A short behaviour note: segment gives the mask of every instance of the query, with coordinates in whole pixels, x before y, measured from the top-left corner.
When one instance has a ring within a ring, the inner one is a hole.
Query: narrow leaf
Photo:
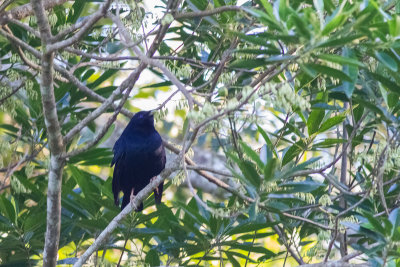
[[[325,111],[320,109],[316,109],[318,110],[312,110],[309,117],[307,121],[307,125],[308,133],[310,136],[314,133],[318,131],[320,124],[324,118],[325,114]]]
[[[352,82],[352,79],[347,75],[343,72],[337,69],[322,65],[315,64],[311,63],[305,65],[307,66],[307,67],[312,69],[315,71],[320,73],[331,77],[336,78],[342,81],[347,81]]]
[[[271,158],[267,163],[264,169],[264,179],[267,181],[269,181],[273,179],[274,177],[275,170],[278,164],[278,160],[275,158]]]
[[[356,59],[342,56],[338,55],[330,54],[321,54],[316,56],[319,58],[328,61],[341,64],[346,64],[356,66],[363,68],[365,68],[366,67],[364,63],[361,62]]]
[[[339,115],[332,117],[327,120],[323,123],[322,124],[318,131],[320,133],[324,132],[325,131],[330,129],[331,128],[344,121],[346,117],[345,115]]]
[[[256,152],[244,142],[242,141],[240,141],[241,146],[247,156],[250,158],[257,164],[258,168],[262,169],[264,168],[264,164],[261,160],[259,154]]]
[[[376,58],[385,66],[391,70],[395,72],[397,72],[398,68],[396,61],[390,56],[387,53],[383,52],[377,52],[376,50],[375,54]]]

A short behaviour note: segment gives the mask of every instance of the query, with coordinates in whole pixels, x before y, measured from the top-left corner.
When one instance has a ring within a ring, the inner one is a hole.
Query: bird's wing
[[[111,163],[111,167],[115,164],[116,164],[118,160],[122,157],[123,157],[124,153],[124,144],[123,138],[119,138],[116,142],[113,148],[114,157],[113,158]]]
[[[119,206],[119,192],[122,190],[121,185],[121,180],[123,177],[123,175],[125,167],[124,158],[126,153],[124,147],[122,138],[118,139],[113,148],[114,156],[111,163],[111,167],[115,164],[113,175],[112,186],[112,190],[114,197],[114,201],[115,205]]]
[[[161,143],[158,149],[155,150],[153,156],[155,160],[154,163],[154,176],[158,175],[165,167],[166,161],[166,157],[164,145]]]
[[[114,202],[116,206],[119,206],[119,193],[121,190],[120,182],[121,174],[122,169],[120,167],[118,163],[117,163],[114,169],[112,184],[112,190],[114,198]]]
[[[164,169],[166,164],[166,157],[165,148],[163,144],[161,145],[162,147],[162,169]]]
[[[157,168],[156,172],[159,173],[165,168],[166,161],[166,157],[164,145],[161,143],[160,147],[155,151],[156,158],[159,158],[158,163],[156,168]],[[153,192],[154,192],[155,202],[156,204],[160,204],[162,199],[163,187],[164,182],[161,182],[158,186]]]

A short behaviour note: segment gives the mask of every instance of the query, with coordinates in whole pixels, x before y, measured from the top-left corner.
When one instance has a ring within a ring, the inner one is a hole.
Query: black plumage
[[[151,111],[142,111],[135,114],[124,130],[120,137],[116,142],[113,149],[114,155],[111,166],[115,164],[112,184],[112,189],[114,196],[114,202],[119,207],[119,193],[121,190],[124,194],[121,209],[123,209],[130,201],[131,194],[136,194],[149,184],[150,180],[158,175],[164,169],[166,161],[165,151],[161,137],[154,127],[154,119]],[[162,182],[154,192],[155,200],[156,204],[161,203],[163,188]],[[143,202],[137,207],[136,211],[143,211]]]

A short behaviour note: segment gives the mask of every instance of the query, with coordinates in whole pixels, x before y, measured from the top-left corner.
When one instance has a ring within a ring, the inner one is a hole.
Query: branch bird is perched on
[[[114,155],[111,166],[115,165],[112,184],[112,189],[114,196],[114,202],[119,207],[119,192],[122,191],[124,195],[122,202],[121,210],[129,203],[131,196],[140,191],[155,177],[164,169],[166,161],[165,151],[161,137],[154,127],[154,119],[152,111],[140,111],[134,115],[115,144],[113,149]],[[161,203],[163,188],[163,182],[154,191],[155,200],[156,204]],[[143,211],[143,202],[137,207],[136,211]]]

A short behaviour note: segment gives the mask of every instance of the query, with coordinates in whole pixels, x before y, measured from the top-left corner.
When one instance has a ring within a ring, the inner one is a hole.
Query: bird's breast
[[[124,150],[128,153],[138,153],[143,155],[146,154],[152,154],[158,149],[159,149],[162,143],[162,140],[160,136],[156,131],[155,133],[147,134],[148,135],[142,134],[138,134],[132,135],[127,138],[126,139],[125,144],[126,146]]]

